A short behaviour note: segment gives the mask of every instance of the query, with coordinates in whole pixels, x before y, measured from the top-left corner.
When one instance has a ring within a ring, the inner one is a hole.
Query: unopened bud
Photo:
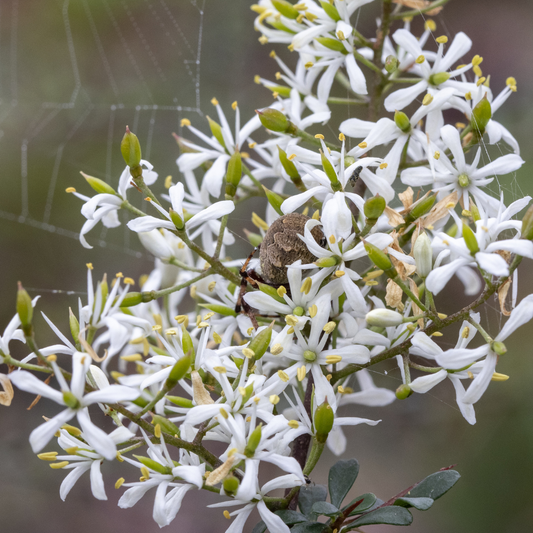
[[[315,434],[318,442],[325,443],[331,430],[332,430],[334,421],[334,414],[333,410],[326,400],[324,403],[317,407],[314,418],[314,422]]]
[[[148,468],[156,472],[166,475],[168,475],[172,473],[171,469],[150,458],[145,456],[133,455],[138,461]]]
[[[283,113],[275,109],[271,108],[267,108],[262,110],[255,110],[259,117],[262,125],[269,130],[276,132],[286,133],[291,127],[291,123]]]
[[[472,110],[471,121],[470,123],[476,140],[480,140],[483,136],[485,132],[486,127],[492,116],[492,112],[491,105],[487,98],[486,93],[485,95]]]
[[[213,120],[208,116],[207,115],[207,119],[212,133],[216,140],[225,148],[226,148],[225,141],[222,133],[222,129],[220,125],[215,121]]]
[[[384,211],[386,206],[386,202],[384,198],[380,196],[375,196],[365,201],[364,206],[364,214],[367,219],[375,221],[382,215]]]
[[[418,274],[423,280],[428,276],[432,269],[433,259],[431,240],[424,231],[418,237],[414,245],[413,254],[416,264]]]
[[[252,232],[248,231],[245,229],[244,231],[249,241],[252,245],[252,246],[257,247],[261,244],[263,240],[263,236],[259,234]]]
[[[475,255],[480,249],[475,235],[471,228],[467,224],[463,223],[463,236],[465,243],[471,254],[471,255]]]
[[[174,404],[180,407],[187,408],[191,408],[193,407],[193,403],[191,399],[175,396],[168,395],[164,397]]]
[[[82,176],[83,176],[94,191],[100,194],[102,193],[106,194],[117,195],[116,191],[109,185],[102,180],[88,175],[82,172],[81,171]]]
[[[385,64],[385,68],[388,73],[391,74],[395,72],[398,69],[399,63],[398,59],[393,55],[390,55],[386,57]]]
[[[368,242],[364,242],[364,246],[370,260],[380,269],[386,272],[391,271],[393,267],[392,263],[387,254],[374,245]]]
[[[436,200],[436,196],[432,195],[425,198],[414,204],[411,210],[404,218],[407,225],[415,221],[422,216],[429,212],[433,206]]]
[[[262,434],[262,429],[261,424],[254,429],[249,438],[246,446],[244,450],[244,455],[249,458],[254,456],[256,450],[260,443]]]
[[[184,229],[185,225],[184,221],[178,213],[172,209],[169,209],[169,213],[170,217],[176,228],[176,229],[180,231]]]
[[[282,165],[285,171],[293,182],[297,180],[301,181],[301,178],[296,166],[292,161],[288,159],[286,152],[278,146],[279,158]]]
[[[72,337],[74,339],[75,343],[78,343],[78,338],[80,330],[79,322],[78,321],[76,317],[72,311],[70,307],[69,310],[69,324]]]
[[[201,307],[203,307],[215,313],[219,314],[223,316],[233,316],[233,317],[237,316],[237,314],[234,310],[234,309],[224,305],[220,304],[201,304]]]
[[[166,381],[165,387],[170,391],[178,382],[180,380],[186,375],[190,368],[191,364],[191,359],[190,355],[186,355],[179,359],[174,365]]]
[[[412,393],[413,392],[409,385],[405,384],[401,384],[397,389],[395,393],[397,398],[398,399],[402,400],[408,398]]]
[[[281,209],[281,205],[283,204],[284,200],[280,195],[270,190],[263,185],[263,189],[267,197],[269,203],[280,216],[283,216],[284,213]]]
[[[255,360],[259,359],[264,355],[267,350],[271,340],[273,327],[273,323],[267,327],[263,329],[258,333],[255,336],[249,343],[248,348],[253,351]]]
[[[315,39],[320,43],[320,44],[329,49],[333,50],[337,52],[345,53],[346,49],[342,41],[328,37],[319,37]]]
[[[493,341],[491,345],[491,349],[498,355],[504,355],[507,351],[507,349],[504,343],[500,341]]]
[[[333,165],[322,151],[321,154],[321,160],[324,171],[331,183],[333,191],[339,191],[342,187],[338,179],[337,174]]]
[[[226,187],[225,194],[233,198],[235,196],[242,174],[242,162],[240,153],[236,150],[233,155],[229,158],[226,176]]]
[[[342,259],[337,256],[330,256],[328,257],[324,257],[320,258],[314,263],[317,267],[322,268],[327,268],[335,266],[341,263]]]
[[[32,320],[33,316],[33,308],[31,299],[29,295],[20,282],[18,282],[18,287],[16,308],[22,327],[24,334],[27,335],[31,333]]]
[[[239,479],[234,476],[229,476],[224,480],[223,485],[224,491],[227,496],[234,496],[236,493],[239,487]]]
[[[341,18],[336,7],[330,2],[326,0],[320,0],[320,3],[322,7],[325,12],[333,21],[337,22],[342,19]]]
[[[384,327],[397,326],[403,323],[404,318],[402,314],[392,310],[380,308],[381,309],[375,309],[366,314],[365,320],[366,320],[368,326],[380,327]]]
[[[132,307],[137,305],[141,303],[143,303],[143,297],[142,293],[138,292],[128,292],[128,293],[124,298],[121,303],[120,306],[125,308],[128,307]]]
[[[160,415],[152,415],[152,419],[151,423],[155,426],[155,425],[159,425],[164,432],[172,436],[176,435],[180,436],[180,431],[178,427],[172,422],[166,418]]]
[[[128,126],[126,126],[126,132],[122,140],[121,145],[121,152],[124,159],[127,165],[131,168],[135,168],[139,166],[142,158],[140,144],[137,136],[130,131]]]
[[[400,111],[396,111],[394,116],[394,120],[396,125],[402,132],[407,133],[411,131],[411,125],[408,117],[404,112]]]
[[[272,0],[272,5],[278,10],[280,14],[290,19],[296,19],[299,15],[299,11],[289,2],[285,0]]]
[[[257,282],[260,291],[268,295],[277,301],[281,303],[286,303],[285,299],[279,295],[276,289],[270,285],[261,282]]]

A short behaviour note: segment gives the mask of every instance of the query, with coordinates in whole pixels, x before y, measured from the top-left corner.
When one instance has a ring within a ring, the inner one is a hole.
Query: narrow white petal
[[[101,429],[91,422],[87,409],[85,408],[78,411],[77,417],[85,437],[90,446],[101,455],[108,460],[112,460],[115,459],[117,451],[116,446],[111,437]]]
[[[411,382],[409,386],[414,392],[421,393],[426,393],[439,383],[443,381],[448,376],[448,372],[445,370],[441,370],[436,373],[430,374],[417,378]]]
[[[475,377],[463,398],[463,402],[466,404],[474,404],[479,400],[488,387],[490,383],[497,364],[498,357],[494,352],[489,351],[481,372]]]
[[[81,464],[77,466],[66,476],[61,484],[60,489],[60,498],[64,501],[71,490],[80,477],[88,470],[90,469],[92,462],[90,461],[86,461]]]
[[[257,503],[257,508],[261,517],[267,528],[270,532],[281,533],[290,533],[290,529],[283,521],[279,516],[271,512],[267,507],[265,503],[262,500]]]
[[[100,468],[101,464],[99,460],[94,460],[96,461],[92,461],[91,468],[90,476],[91,486],[91,490],[95,498],[101,500],[107,500],[103,479],[102,473]]]
[[[48,443],[61,426],[67,423],[76,413],[68,408],[32,431],[29,438],[30,444],[34,453],[39,453]]]

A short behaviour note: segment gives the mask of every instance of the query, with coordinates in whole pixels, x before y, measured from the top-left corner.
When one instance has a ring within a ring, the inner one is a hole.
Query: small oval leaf
[[[355,459],[350,459],[346,460],[341,460],[334,464],[329,472],[328,481],[329,490],[331,503],[337,507],[340,507],[346,495],[354,484],[359,472],[359,462]]]
[[[411,498],[426,497],[431,498],[434,500],[438,499],[454,486],[461,476],[457,471],[451,470],[447,470],[434,473],[427,477],[411,490],[406,496]]]
[[[422,511],[426,510],[430,508],[434,502],[433,498],[422,497],[418,497],[414,498],[410,497],[403,497],[395,500],[394,505],[405,507],[407,508],[412,507]]]
[[[308,519],[302,514],[296,511],[284,509],[285,510],[279,510],[274,513],[279,516],[283,521],[286,525],[291,525],[303,522],[307,522]]]
[[[299,496],[298,505],[301,511],[305,516],[309,517],[312,512],[312,508],[314,503],[320,501],[325,501],[327,497],[327,488],[323,485],[317,485],[311,486],[305,486],[300,489]]]
[[[380,524],[385,524],[402,526],[406,526],[411,524],[413,520],[411,513],[406,509],[402,507],[392,506],[388,506],[372,511],[357,519],[348,526],[350,527],[346,531],[365,525]]]
[[[343,508],[343,511],[349,507],[359,501],[364,500],[360,503],[359,503],[349,515],[349,516],[353,516],[359,514],[366,511],[372,507],[377,502],[377,497],[372,493],[367,493],[353,499],[348,505]]]
[[[312,512],[318,515],[323,515],[331,517],[336,515],[339,513],[339,509],[335,506],[328,502],[324,501],[314,502],[312,509]]]

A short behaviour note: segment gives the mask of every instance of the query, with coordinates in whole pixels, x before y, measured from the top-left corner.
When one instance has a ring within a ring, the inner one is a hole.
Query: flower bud
[[[341,259],[337,256],[331,256],[329,257],[324,257],[320,258],[314,263],[317,267],[322,268],[327,268],[335,266],[341,263]]]
[[[76,345],[79,341],[78,340],[80,329],[79,323],[71,308],[69,308],[69,324],[72,337],[74,340]]]
[[[165,398],[167,399],[174,404],[184,408],[191,408],[194,406],[192,400],[185,398],[177,396],[166,395]]]
[[[337,22],[342,19],[341,18],[336,7],[333,4],[326,0],[320,0],[320,3],[322,7],[325,12],[333,21]]]
[[[225,148],[226,148],[225,141],[222,132],[222,128],[216,121],[212,120],[208,115],[207,118],[212,134],[219,143],[221,145]]]
[[[413,222],[430,211],[434,204],[436,200],[436,196],[432,195],[425,198],[415,203],[411,210],[404,218],[406,224],[409,224]]]
[[[285,171],[293,182],[296,180],[301,180],[300,175],[293,161],[289,160],[286,153],[282,148],[278,146],[279,159]]]
[[[333,410],[329,404],[328,405],[327,398],[324,403],[317,407],[314,417],[314,422],[315,434],[317,441],[321,443],[325,443],[331,430],[332,430],[334,421],[334,414]]]
[[[380,269],[386,272],[394,268],[389,258],[389,256],[377,247],[369,242],[365,241],[364,246],[370,260]]]
[[[249,458],[254,456],[256,450],[260,443],[262,434],[262,426],[260,425],[254,429],[249,438],[246,446],[244,450],[244,455]]]
[[[346,53],[346,49],[343,43],[337,39],[335,39],[328,37],[319,37],[315,39],[320,43],[320,44],[329,49],[337,52]]]
[[[413,255],[415,260],[418,274],[422,279],[426,278],[432,270],[433,258],[432,248],[430,239],[424,231],[418,237],[416,240],[413,251]]]
[[[232,198],[235,196],[242,174],[242,165],[241,154],[236,150],[229,160],[227,169],[226,178],[226,188],[225,193]]]
[[[270,285],[261,282],[257,282],[260,291],[264,293],[281,303],[286,303],[285,299],[279,295],[276,289]]]
[[[121,308],[132,307],[137,305],[141,303],[143,303],[143,297],[142,293],[138,292],[127,292],[129,293],[125,296],[120,305]]]
[[[472,132],[474,133],[476,140],[480,140],[483,136],[485,132],[486,127],[492,116],[492,112],[491,105],[487,98],[486,94],[477,104],[472,111],[471,119],[470,123],[472,128]]]
[[[170,208],[169,213],[170,217],[176,228],[176,229],[180,231],[184,229],[185,225],[184,221],[181,217],[177,212]]]
[[[366,314],[365,320],[366,320],[368,326],[388,327],[393,326],[397,326],[403,323],[404,318],[402,314],[392,310],[380,308],[381,309],[375,309]]]
[[[411,125],[408,117],[404,112],[400,111],[396,111],[394,116],[394,120],[396,125],[402,132],[407,133],[411,131]]]
[[[249,343],[248,348],[254,352],[254,359],[257,360],[261,358],[267,350],[271,340],[273,327],[273,323],[267,327],[263,329],[258,333],[255,336]]]
[[[236,493],[239,487],[240,483],[238,479],[234,476],[227,476],[223,483],[223,487],[224,491],[227,496],[234,496]]]
[[[471,254],[473,257],[480,249],[476,237],[473,231],[467,224],[463,223],[463,236],[465,243]]]
[[[141,149],[139,141],[136,135],[130,131],[128,126],[126,126],[126,132],[121,142],[121,152],[124,159],[127,165],[131,168],[135,168],[139,166],[142,158],[141,153]]]
[[[384,211],[386,206],[386,202],[384,198],[380,196],[375,196],[365,201],[364,206],[364,214],[367,219],[375,221],[382,215]]]
[[[413,392],[409,385],[405,384],[401,384],[397,389],[395,393],[397,398],[398,399],[402,400],[408,398]]]
[[[504,343],[500,341],[495,341],[491,343],[491,348],[498,356],[504,355],[507,351],[507,349]]]
[[[237,316],[237,313],[231,308],[227,306],[220,304],[201,304],[201,307],[205,308],[211,311],[221,315],[224,316],[233,316],[233,317]]]
[[[271,108],[267,108],[262,110],[255,110],[259,117],[262,125],[269,130],[276,132],[286,133],[290,129],[291,123],[283,113],[275,109]]]
[[[431,75],[430,75],[429,79],[429,83],[434,86],[438,86],[443,83],[447,81],[450,77],[450,74],[447,72],[439,72]]]
[[[531,205],[526,212],[522,220],[521,237],[523,239],[529,240],[533,240],[533,205]]]
[[[195,355],[194,345],[191,337],[185,326],[182,326],[182,348],[184,353],[191,356],[192,357],[196,356]]]
[[[31,299],[29,295],[20,282],[18,282],[18,287],[16,308],[22,327],[24,334],[27,335],[31,334],[33,313],[33,308]]]
[[[80,172],[94,191],[98,193],[101,193],[115,195],[117,194],[115,190],[109,185],[102,180],[88,175],[82,172]]]
[[[152,415],[152,419],[151,423],[155,426],[155,425],[159,424],[162,430],[166,433],[172,435],[180,435],[180,431],[178,427],[172,422],[166,418],[160,415]]]
[[[342,187],[340,183],[336,172],[332,164],[323,152],[321,150],[321,158],[323,169],[331,183],[333,191],[339,191]]]
[[[263,236],[257,233],[251,232],[244,229],[246,236],[251,244],[255,247],[259,247],[263,240]]]
[[[171,469],[148,457],[136,455],[132,455],[141,463],[148,468],[154,471],[164,475],[169,475],[173,472]]]
[[[165,386],[167,390],[171,390],[178,382],[179,380],[183,379],[189,370],[191,365],[191,356],[188,354],[178,360],[174,365],[166,381]]]
[[[388,73],[391,74],[395,72],[398,69],[399,63],[398,59],[393,55],[390,55],[386,57],[385,64],[385,68]]]
[[[284,200],[280,195],[270,190],[263,185],[263,189],[267,197],[269,203],[280,216],[284,215],[283,211],[281,210],[281,206]]]
[[[285,0],[271,0],[274,7],[278,10],[280,14],[290,19],[296,19],[299,14],[299,10],[295,9],[291,3]]]

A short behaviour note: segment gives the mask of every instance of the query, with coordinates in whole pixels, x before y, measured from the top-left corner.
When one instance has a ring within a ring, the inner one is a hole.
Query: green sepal
[[[226,177],[226,195],[228,195],[233,198],[235,195],[242,176],[242,162],[241,155],[239,151],[235,151],[233,155],[230,158],[228,162]]]
[[[381,270],[386,272],[392,269],[393,267],[392,263],[388,255],[374,245],[367,241],[365,241],[364,246],[370,260]]]
[[[237,316],[237,314],[234,309],[231,308],[227,306],[220,304],[200,304],[200,306],[223,316],[233,316],[233,317]]]
[[[215,121],[213,120],[208,116],[207,117],[208,122],[212,133],[216,140],[225,148],[226,148],[225,142],[224,138],[222,134],[222,129],[220,125]]]
[[[290,95],[291,91],[291,87],[279,85],[264,85],[265,87],[274,93],[278,93],[281,97],[288,98]]]
[[[342,187],[338,179],[338,177],[333,165],[322,151],[320,151],[321,155],[321,160],[324,171],[331,183],[332,189],[334,191],[340,191]]]
[[[434,86],[438,86],[443,83],[447,81],[450,77],[450,74],[447,72],[439,72],[431,75],[430,75],[429,79],[429,83]]]
[[[69,325],[72,337],[76,345],[77,344],[79,343],[79,336],[80,328],[79,323],[77,318],[73,313],[71,308],[69,308]]]
[[[180,431],[178,427],[172,422],[166,418],[160,415],[154,414],[156,415],[152,415],[152,420],[151,422],[154,426],[158,424],[161,426],[162,431],[168,434],[173,436],[175,435],[180,436]]]
[[[278,10],[280,14],[290,19],[296,19],[299,15],[299,11],[289,2],[285,0],[271,0],[274,7]]]
[[[142,293],[138,292],[127,292],[129,293],[125,296],[120,305],[121,309],[122,307],[126,308],[138,305],[138,304],[143,303],[143,297]]]
[[[402,132],[407,133],[411,131],[411,126],[410,121],[408,117],[404,112],[400,111],[396,111],[394,117],[394,121],[396,125]]]
[[[346,54],[348,53],[342,41],[328,37],[319,37],[315,39],[317,41],[325,47],[329,49],[334,51],[339,52]]]
[[[169,208],[169,213],[171,220],[175,226],[178,231],[180,231],[184,229],[185,225],[185,223],[181,217],[176,211],[171,208]]]
[[[106,194],[117,195],[116,191],[112,187],[102,180],[88,175],[82,172],[81,173],[82,175],[94,191],[100,194]]]
[[[384,198],[380,196],[376,196],[366,200],[364,204],[364,214],[367,219],[372,220],[377,220],[382,215],[384,211],[386,206],[386,202]]]
[[[180,407],[187,408],[191,408],[194,406],[192,400],[183,397],[167,395],[166,398],[167,399],[172,403]]]
[[[463,228],[462,232],[465,243],[471,254],[473,257],[480,249],[475,235],[472,230],[467,224],[463,223]]]
[[[483,136],[485,132],[486,127],[492,116],[492,112],[491,105],[487,98],[486,94],[478,103],[472,111],[470,123],[473,132],[476,140],[480,140]]]
[[[79,408],[80,404],[78,398],[70,391],[63,391],[62,396],[63,396],[63,400],[66,406],[74,410]]]
[[[314,415],[314,424],[316,440],[320,443],[325,443],[331,430],[332,430],[335,416],[333,410],[326,400],[317,408]]]
[[[497,355],[501,356],[507,353],[507,349],[504,343],[500,341],[493,341],[491,344],[491,348]]]
[[[249,438],[246,446],[244,450],[244,455],[249,458],[253,457],[257,448],[260,444],[262,433],[262,425],[260,424],[253,430]]]
[[[330,3],[326,0],[320,0],[320,3],[322,7],[325,12],[333,21],[337,22],[341,20],[341,18],[336,7]]]
[[[301,179],[300,175],[293,161],[289,160],[287,154],[282,148],[278,146],[279,159],[283,167],[290,179],[294,181],[296,179]]]
[[[172,468],[162,465],[156,461],[150,458],[145,456],[141,456],[133,454],[133,455],[140,463],[154,471],[164,475],[168,475],[172,474]]]
[[[191,365],[191,359],[190,355],[186,355],[179,359],[174,365],[166,381],[165,387],[170,390],[177,384],[179,380],[183,379],[189,370]]]
[[[130,131],[128,126],[126,126],[126,131],[121,142],[121,152],[125,162],[130,168],[134,168],[139,167],[142,157],[140,144],[137,136]]]
[[[281,303],[286,303],[286,301],[280,296],[275,288],[270,285],[261,282],[257,282],[258,288],[259,286],[260,291],[268,295],[277,301]]]
[[[406,224],[410,224],[415,221],[422,216],[429,212],[433,206],[436,200],[436,195],[430,195],[415,203],[410,211],[404,218]]]
[[[284,133],[290,128],[291,124],[287,117],[281,112],[275,109],[271,108],[267,108],[262,110],[256,110],[257,115],[258,114],[261,124],[266,128],[271,131]]]
[[[270,204],[279,215],[281,216],[285,215],[281,209],[281,205],[283,204],[284,200],[280,195],[270,190],[263,185],[263,189],[266,195],[267,199]]]
[[[195,356],[194,344],[190,335],[186,328],[182,325],[182,348],[184,353],[193,357]]]
[[[340,257],[336,256],[330,256],[328,257],[319,258],[314,264],[318,267],[321,268],[326,268],[333,267],[341,263],[342,259]]]

